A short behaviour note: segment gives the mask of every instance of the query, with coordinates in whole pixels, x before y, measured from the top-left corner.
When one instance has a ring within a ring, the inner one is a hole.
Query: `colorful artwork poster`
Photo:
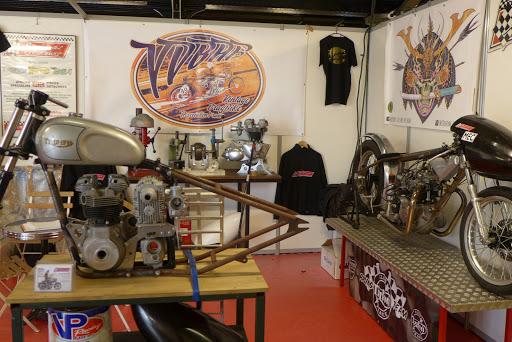
[[[511,33],[512,25],[512,0],[501,0],[499,5],[496,19],[495,24],[492,30],[492,35],[490,44],[489,48],[489,52],[500,50],[504,50],[508,44],[512,43],[512,31]]]
[[[209,134],[211,129],[228,131],[240,121],[266,119],[269,123],[267,135],[300,135],[304,133],[307,34],[303,28],[282,30],[278,27],[255,27],[239,25],[225,25],[173,22],[152,22],[132,20],[122,21],[91,20],[84,22],[85,80],[85,115],[89,118],[109,123],[129,131],[133,130],[130,123],[138,108],[155,120],[153,132],[160,126],[160,134],[190,133]]]
[[[461,116],[473,113],[477,94],[477,86],[480,63],[483,16],[485,2],[475,0],[467,1],[458,1],[445,2],[434,6],[427,6],[423,9],[394,21],[388,25],[388,41],[386,54],[385,123],[404,126],[445,130],[449,130],[452,123]]]
[[[14,109],[15,101],[19,98],[27,99],[31,90],[38,90],[68,105],[67,109],[49,102],[44,106],[51,111],[50,117],[62,116],[76,111],[76,53],[75,36],[15,33],[5,33],[12,47],[0,54],[1,76],[2,132],[6,128]],[[18,124],[18,130],[21,129],[24,119]]]
[[[263,66],[250,45],[218,32],[188,30],[163,36],[149,43],[133,40],[129,43],[133,48],[141,50],[132,67],[132,85],[134,93],[140,104],[153,114],[177,126],[192,128],[209,128],[216,127],[239,120],[248,114],[257,106],[264,94],[265,88],[265,76]]]

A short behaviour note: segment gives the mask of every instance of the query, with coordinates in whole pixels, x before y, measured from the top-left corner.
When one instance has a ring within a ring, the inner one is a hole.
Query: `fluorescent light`
[[[147,1],[127,0],[113,1],[115,0],[76,0],[77,3],[84,3],[102,5],[130,5],[143,6],[147,6]],[[63,2],[67,4],[68,0],[17,0],[20,1],[29,1],[34,2],[32,1],[49,2]]]

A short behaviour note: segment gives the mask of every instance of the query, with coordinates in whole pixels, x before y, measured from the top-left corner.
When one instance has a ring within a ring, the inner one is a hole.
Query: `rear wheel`
[[[180,102],[185,101],[191,98],[192,94],[190,87],[186,86],[181,86],[172,90],[168,98],[171,102]]]
[[[505,187],[495,187],[486,189],[479,193],[478,197],[482,198],[481,204],[483,220],[488,229],[487,236],[482,236],[478,227],[475,211],[472,204],[468,205],[462,218],[460,232],[460,240],[461,250],[465,264],[471,274],[483,288],[499,295],[512,295],[512,189]],[[488,235],[490,241],[485,241]]]
[[[364,171],[360,172],[359,171],[376,162],[381,155],[380,150],[377,145],[373,140],[368,140],[363,142],[354,157],[352,166],[353,170],[352,174],[354,178],[354,183],[357,188],[359,209],[362,213],[367,214],[374,212],[374,207],[381,203],[384,184],[384,176],[382,164],[375,165]]]

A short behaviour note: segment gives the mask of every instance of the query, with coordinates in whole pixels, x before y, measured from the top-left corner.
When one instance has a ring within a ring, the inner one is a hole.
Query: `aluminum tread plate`
[[[512,299],[506,299],[482,288],[472,277],[466,267],[459,249],[431,235],[413,234],[403,237],[375,218],[360,215],[360,229],[355,229],[348,223],[338,218],[326,218],[326,224],[331,227],[388,267],[448,311],[454,313],[512,308]]]

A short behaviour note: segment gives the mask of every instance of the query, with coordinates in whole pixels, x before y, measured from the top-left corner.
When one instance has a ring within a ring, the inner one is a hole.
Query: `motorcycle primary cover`
[[[346,244],[349,270],[350,294],[387,333],[395,341],[423,341],[430,342],[437,341],[439,320],[439,305],[425,295],[362,249],[347,240]]]

